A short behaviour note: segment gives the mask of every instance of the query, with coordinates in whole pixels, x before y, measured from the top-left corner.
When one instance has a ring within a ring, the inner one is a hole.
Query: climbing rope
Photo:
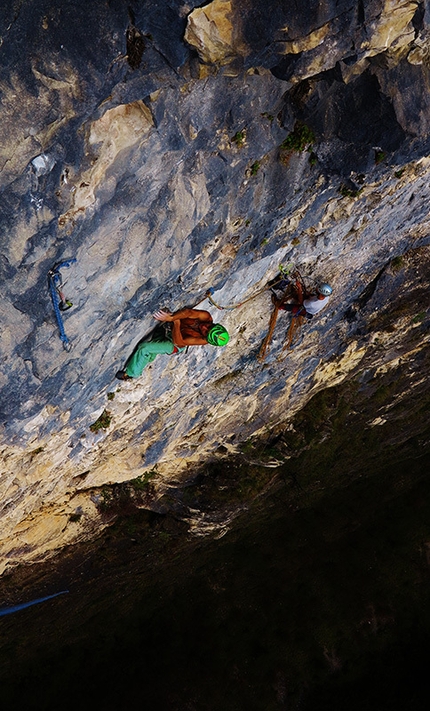
[[[244,305],[266,291],[272,288],[282,281],[295,269],[293,263],[289,263],[285,266],[281,264],[279,267],[280,275],[277,280],[269,285],[262,288],[243,301],[229,306],[223,306],[217,303],[212,297],[215,290],[212,287],[208,289],[205,296],[213,306],[220,310],[234,310]]]
[[[71,349],[71,344],[65,332],[61,311],[65,311],[72,306],[72,303],[66,299],[61,291],[62,281],[62,277],[60,269],[70,267],[70,265],[76,262],[76,258],[72,258],[72,259],[56,263],[52,269],[48,273],[48,284],[50,293],[58,326],[61,341],[62,341],[64,349],[69,352]]]

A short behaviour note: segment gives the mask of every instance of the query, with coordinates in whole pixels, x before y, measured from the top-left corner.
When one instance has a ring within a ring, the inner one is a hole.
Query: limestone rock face
[[[89,208],[93,207],[96,200],[96,192],[99,187],[102,191],[108,180],[106,173],[120,153],[124,157],[134,145],[143,141],[145,136],[153,126],[152,114],[143,102],[139,100],[128,104],[123,104],[108,110],[98,119],[89,126],[88,147],[95,147],[97,157],[92,161],[93,165],[81,174],[76,182],[72,198],[72,207],[65,213],[60,216],[58,222],[61,227],[66,226],[77,217],[79,213],[88,212]]]
[[[154,0],[134,5],[30,0],[20,12],[12,7],[1,15],[0,228],[1,337],[0,342],[0,514],[1,518],[0,569],[38,559],[67,544],[91,536],[108,523],[103,507],[108,485],[138,478],[152,480],[146,506],[163,511],[169,490],[193,478],[197,467],[237,451],[241,443],[289,420],[316,391],[357,375],[372,357],[373,371],[417,356],[428,340],[428,315],[422,294],[410,301],[417,313],[396,312],[388,324],[372,318],[410,290],[419,290],[428,256],[430,225],[428,215],[429,174],[428,9],[422,2],[384,0],[286,3],[281,0],[217,0],[201,7]],[[114,379],[139,340],[154,328],[153,312],[162,307],[173,310],[199,303],[232,333],[228,348],[190,348],[187,354],[160,357],[133,383]],[[331,283],[335,292],[323,314],[306,324],[293,350],[284,349],[288,317],[281,313],[265,362],[256,359],[268,327],[272,306],[266,284],[278,274],[279,265],[296,264],[310,289],[320,278]],[[71,350],[64,350],[48,287],[48,273],[55,264],[77,259],[62,270],[64,295],[74,306],[61,315]],[[188,517],[192,531],[205,533],[225,525],[225,520],[203,521],[195,510]],[[355,317],[355,308],[371,309],[364,318]],[[220,311],[206,297],[212,287],[214,302],[226,308]],[[308,133],[302,146],[298,138],[304,125]]]
[[[189,15],[184,38],[190,45],[196,49],[202,62],[209,63],[223,62],[235,54],[233,46],[233,25],[229,18],[231,16],[232,6],[231,0],[215,0],[202,8],[197,8]]]

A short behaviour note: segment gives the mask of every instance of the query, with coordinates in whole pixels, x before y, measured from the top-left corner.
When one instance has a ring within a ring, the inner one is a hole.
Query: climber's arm
[[[212,317],[210,313],[204,310],[196,309],[185,308],[175,312],[171,314],[166,311],[161,310],[154,313],[154,318],[160,321],[164,321],[173,322],[178,319],[182,319],[189,318],[198,320],[203,321],[212,321]]]

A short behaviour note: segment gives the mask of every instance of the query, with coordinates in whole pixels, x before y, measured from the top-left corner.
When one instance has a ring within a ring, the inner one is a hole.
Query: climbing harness
[[[60,269],[70,267],[70,265],[76,262],[76,258],[72,258],[72,259],[56,263],[48,273],[48,284],[50,293],[58,326],[61,341],[62,341],[64,349],[69,352],[71,349],[71,344],[65,332],[63,321],[61,313],[72,307],[72,302],[66,299],[61,289],[63,285]]]
[[[259,290],[243,301],[232,305],[224,306],[217,303],[212,297],[215,290],[213,287],[208,289],[205,296],[213,306],[220,310],[234,310],[244,305],[266,291],[273,288],[277,284],[284,280],[295,268],[293,263],[289,263],[286,265],[279,264],[280,276],[272,283]]]

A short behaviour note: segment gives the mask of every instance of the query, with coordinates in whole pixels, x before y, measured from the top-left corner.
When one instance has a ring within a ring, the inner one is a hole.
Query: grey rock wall
[[[54,4],[37,0],[16,4],[1,13],[0,231],[1,313],[0,359],[2,568],[39,557],[101,529],[100,492],[105,485],[135,478],[156,467],[155,488],[159,494],[192,476],[194,466],[236,450],[238,443],[290,418],[316,390],[335,384],[356,371],[377,331],[346,316],[382,270],[401,254],[420,254],[425,261],[428,238],[428,9],[425,3],[388,1],[290,4],[216,0],[202,9],[174,2]],[[227,326],[233,338],[227,349],[197,348],[177,357],[160,356],[135,383],[120,383],[113,378],[140,338],[154,327],[153,311],[163,306],[174,309],[199,303]],[[236,304],[261,290],[284,263],[297,264],[311,285],[320,278],[331,282],[335,293],[325,313],[307,325],[293,351],[284,354],[286,316],[281,317],[265,364],[256,359],[271,313],[270,296],[264,292],[238,309],[219,312],[204,298],[209,287],[220,305]],[[63,272],[66,294],[75,304],[63,317],[72,350],[63,350],[47,286],[47,272],[57,262],[71,258],[78,260]],[[408,352],[408,339],[418,324],[399,318],[378,357],[385,363]],[[309,150],[289,152],[279,146],[300,121],[316,135]],[[395,297],[401,283],[390,279],[371,308],[382,309]],[[110,425],[95,432],[89,428],[107,409]],[[419,348],[426,343],[421,319]]]

